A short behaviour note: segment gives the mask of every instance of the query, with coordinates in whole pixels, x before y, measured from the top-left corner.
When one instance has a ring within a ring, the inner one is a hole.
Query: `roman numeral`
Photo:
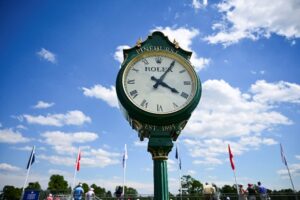
[[[145,59],[142,59],[142,62],[144,62],[144,64],[148,65],[150,63],[146,60],[148,59],[143,58]]]
[[[157,104],[157,111],[159,112],[163,112],[163,107],[161,105]]]
[[[141,103],[140,105],[143,107],[147,108],[148,104],[148,102],[144,99]]]
[[[176,108],[179,106],[177,104],[173,102],[173,107]]]
[[[140,70],[133,68],[132,69],[133,71],[138,72]]]
[[[191,81],[184,81],[184,85],[191,85]]]
[[[187,99],[189,95],[187,93],[183,92],[182,91],[181,96],[186,99]]]
[[[131,79],[133,80],[127,80],[127,84],[135,84],[135,79]]]
[[[138,91],[136,90],[134,90],[130,92],[130,95],[133,97],[131,98],[136,98],[134,97],[138,96]]]
[[[162,60],[163,59],[159,56],[155,58],[157,64],[161,64]]]
[[[183,70],[179,71],[179,73],[182,73],[186,71],[184,68]]]

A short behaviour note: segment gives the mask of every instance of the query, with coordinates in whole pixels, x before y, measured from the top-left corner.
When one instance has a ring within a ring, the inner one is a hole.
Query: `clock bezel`
[[[199,79],[195,71],[189,61],[180,55],[175,53],[164,50],[158,50],[156,51],[146,51],[138,55],[121,67],[121,69],[118,74],[117,81],[117,87],[116,89],[118,98],[121,106],[124,110],[125,114],[131,118],[139,120],[142,122],[153,124],[170,124],[180,122],[189,118],[192,112],[195,108],[200,100],[201,94],[201,84]],[[150,112],[141,108],[131,99],[127,93],[125,88],[127,75],[132,66],[140,60],[152,56],[162,56],[170,58],[175,60],[178,62],[187,70],[191,77],[192,85],[192,90],[190,96],[191,96],[180,109],[170,112],[160,113]]]

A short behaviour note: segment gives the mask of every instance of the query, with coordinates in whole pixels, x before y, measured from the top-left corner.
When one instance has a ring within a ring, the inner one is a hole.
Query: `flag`
[[[178,161],[178,165],[180,170],[181,170],[181,158],[179,156],[177,145],[176,147],[175,157]]]
[[[228,144],[229,157],[231,165],[232,170],[235,170],[235,166],[233,160],[233,155],[231,151],[230,145]]]
[[[76,170],[79,171],[80,170],[80,166],[81,152],[79,148],[78,155],[76,161]]]
[[[127,149],[127,145],[125,144],[123,157],[122,162],[122,163],[124,170],[126,167],[126,161],[128,158]]]
[[[25,169],[27,169],[34,163],[35,159],[35,147],[34,145],[30,156],[30,157],[28,161],[27,168]]]
[[[283,148],[280,142],[281,154],[282,161],[287,167],[287,163],[284,153]]]

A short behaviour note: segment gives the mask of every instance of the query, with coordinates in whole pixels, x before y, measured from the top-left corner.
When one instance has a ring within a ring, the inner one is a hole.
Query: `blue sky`
[[[192,62],[202,82],[203,90],[202,97],[199,104],[177,142],[182,160],[182,174],[189,174],[202,182],[212,182],[220,186],[234,183],[233,174],[229,164],[227,147],[229,143],[235,158],[237,181],[242,184],[261,182],[270,189],[291,188],[287,173],[281,160],[279,144],[282,142],[296,188],[300,191],[300,150],[299,146],[300,114],[300,68],[299,64],[300,46],[300,4],[295,0],[275,1],[265,0],[241,1],[230,0],[218,1],[131,1],[38,1],[1,1],[0,6],[0,111],[0,189],[5,185],[22,186],[25,178],[26,166],[32,146],[36,145],[36,162],[32,165],[29,181],[39,181],[45,190],[51,174],[62,174],[70,184],[73,177],[75,160],[78,148],[82,149],[81,169],[77,175],[77,181],[93,183],[112,190],[123,182],[122,157],[124,147],[127,143],[128,153],[126,179],[127,185],[135,188],[142,194],[153,194],[153,182],[152,159],[147,150],[147,141],[140,142],[136,132],[132,130],[119,109],[115,91],[115,80],[122,61],[122,49],[134,46],[139,38],[145,40],[152,31],[159,30],[165,33],[171,40],[176,39],[181,47],[193,52]],[[179,186],[178,179],[179,175],[174,149],[169,155],[168,167],[170,192],[177,193]]]

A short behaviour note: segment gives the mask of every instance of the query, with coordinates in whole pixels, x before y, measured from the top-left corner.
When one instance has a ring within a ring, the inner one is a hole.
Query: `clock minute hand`
[[[158,84],[160,85],[167,88],[171,90],[171,92],[175,93],[179,93],[175,88],[171,87],[166,83],[162,81]],[[159,79],[158,79],[153,76],[151,76],[151,80],[157,81],[155,82],[157,83]]]
[[[173,60],[173,61],[168,68],[161,76],[158,80],[157,78],[157,82],[152,86],[155,88],[157,88],[160,83],[161,85],[161,83],[165,77],[168,72],[171,71],[171,70],[173,67],[175,63],[175,60]]]

